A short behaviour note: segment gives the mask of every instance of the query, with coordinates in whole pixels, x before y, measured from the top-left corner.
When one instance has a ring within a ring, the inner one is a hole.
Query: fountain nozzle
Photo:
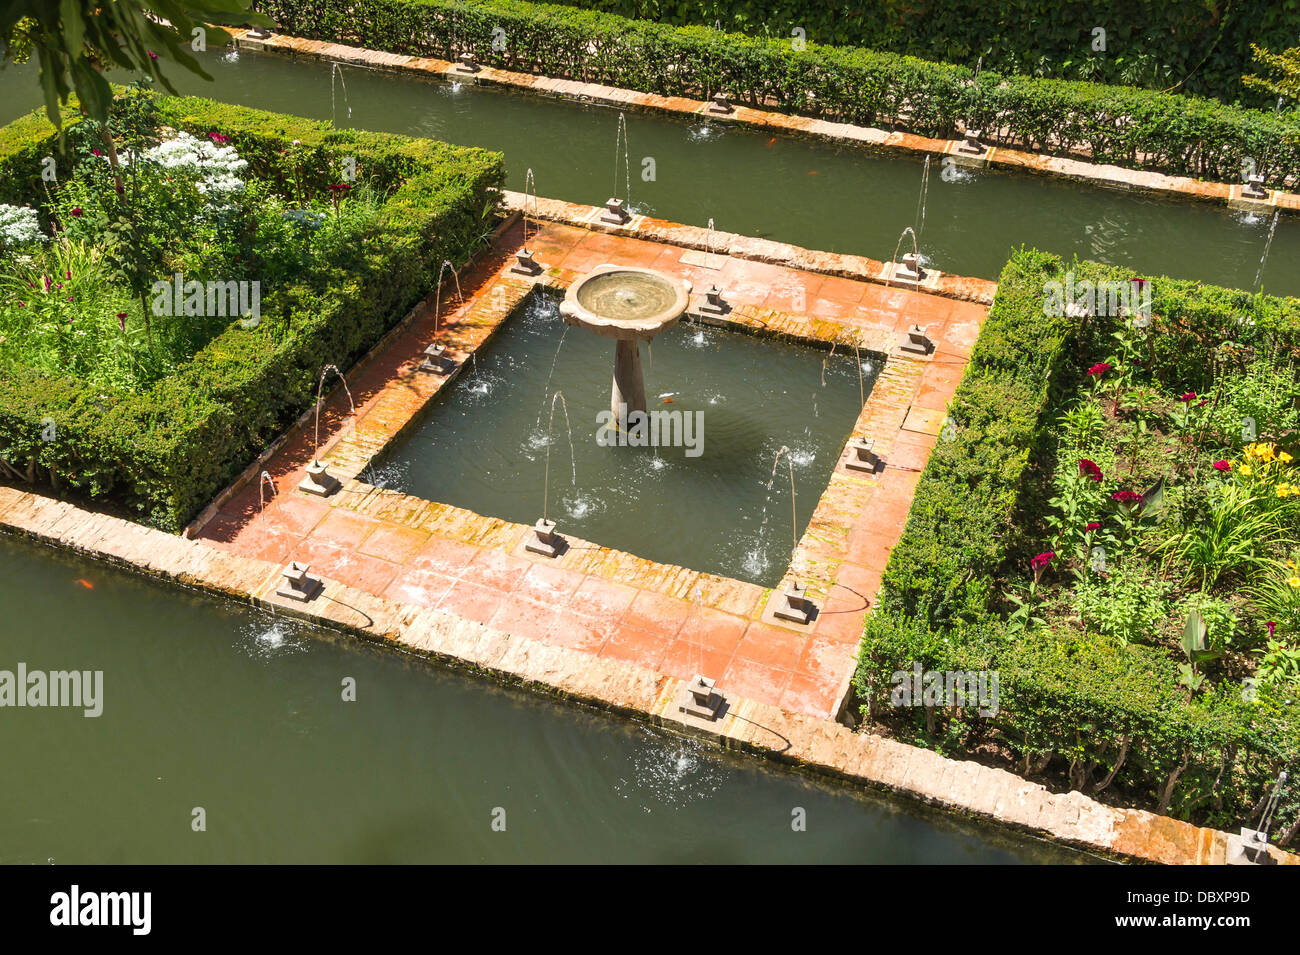
[[[567,549],[567,540],[555,532],[556,522],[545,518],[539,518],[533,526],[531,535],[525,543],[525,551],[535,553],[551,558],[557,557]]]

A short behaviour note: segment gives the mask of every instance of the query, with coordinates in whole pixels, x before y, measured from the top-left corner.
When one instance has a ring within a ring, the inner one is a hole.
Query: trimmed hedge
[[[820,42],[864,47],[973,66],[981,56],[987,69],[1139,85],[1167,88],[1186,77],[1183,91],[1229,100],[1243,94],[1241,75],[1252,72],[1252,42],[1276,51],[1296,44],[1300,29],[1300,4],[1254,0],[1006,0],[975,5],[965,0],[930,0],[921,6],[910,0],[581,0],[559,0],[570,6],[677,25],[714,25],[753,35],[789,38],[795,26]],[[1106,52],[1092,52],[1094,27],[1106,29]]]
[[[788,40],[726,34],[700,27],[676,27],[555,5],[499,0],[257,0],[257,8],[273,17],[287,34],[401,53],[450,59],[469,50],[482,62],[517,71],[576,79],[655,93],[705,98],[722,89],[740,102],[835,120],[953,139],[964,122],[983,130],[988,141],[1047,154],[1088,156],[1096,161],[1237,183],[1248,156],[1273,187],[1290,188],[1300,183],[1300,115],[1226,106],[1214,100],[1123,87],[999,74],[858,48],[810,44],[794,52]]]
[[[327,123],[191,98],[160,98],[161,122],[202,137],[211,132],[226,134],[250,165],[250,176],[286,180],[283,149],[297,139],[305,152],[304,173],[313,189],[323,191],[338,157],[356,157],[358,176],[390,189],[380,216],[382,246],[349,281],[322,291],[303,285],[284,290],[292,332],[277,343],[269,320],[252,330],[233,324],[172,375],[139,394],[104,395],[79,380],[43,376],[19,367],[0,374],[0,455],[21,471],[33,465],[53,472],[62,485],[137,513],[145,523],[177,531],[254,458],[265,443],[313,401],[317,376],[327,362],[347,368],[432,288],[441,261],[465,262],[487,234],[504,177],[501,154],[393,135],[335,130]],[[33,187],[40,155],[57,154],[58,136],[42,116],[34,114],[0,130],[0,183],[32,202],[41,195]],[[41,441],[42,420],[54,419],[56,440]]]
[[[1013,634],[990,606],[1005,565],[1025,566],[1022,507],[1059,401],[1078,390],[1082,375],[1079,321],[1044,314],[1044,284],[1063,279],[1066,263],[1044,252],[1021,250],[1005,266],[993,304],[949,413],[957,428],[933,452],[918,485],[905,529],[884,573],[877,606],[868,618],[854,690],[869,713],[887,711],[891,675],[920,663],[925,670],[997,670],[1000,678],[1000,711],[994,719],[965,721],[943,707],[897,717],[927,720],[928,730],[917,741],[969,750],[994,741],[1024,761],[1022,767],[1069,769],[1095,764],[1097,781],[1123,745],[1128,758],[1110,786],[1130,802],[1158,807],[1171,776],[1176,780],[1171,812],[1224,827],[1243,823],[1280,768],[1300,757],[1300,707],[1261,690],[1258,704],[1244,703],[1237,687],[1221,686],[1190,700],[1178,681],[1177,660],[1160,648],[1085,640],[1036,628]],[[1157,360],[1190,364],[1227,337],[1247,345],[1278,341],[1293,349],[1300,345],[1300,300],[1264,297],[1182,281],[1153,279],[1153,311],[1162,324]],[[1075,280],[1126,281],[1135,273],[1094,263],[1074,262]],[[1088,336],[1101,336],[1112,330],[1103,320],[1091,319]]]

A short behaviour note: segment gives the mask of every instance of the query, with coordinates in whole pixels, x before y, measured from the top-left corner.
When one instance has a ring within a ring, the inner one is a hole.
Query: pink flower
[[[1092,532],[1100,528],[1100,523],[1096,522],[1090,522],[1085,525],[1084,532]]]
[[[1276,626],[1276,621],[1269,621],[1265,624],[1268,630],[1268,634],[1270,638],[1274,638]]]
[[[1048,551],[1039,554],[1030,560],[1030,568],[1036,571],[1041,568],[1046,566],[1055,558],[1056,554],[1052,551]]]
[[[1220,460],[1213,462],[1212,467],[1216,470],[1222,472],[1226,472],[1231,470],[1232,466],[1230,462],[1226,460]]]
[[[121,331],[125,332],[125,327],[126,323],[127,313],[123,312],[119,312],[116,316],[119,320]]]
[[[1196,399],[1197,397],[1196,393],[1189,392],[1183,394],[1180,400],[1185,403],[1190,402]]]
[[[151,60],[158,60],[158,55],[154,52],[150,50],[146,52]]]
[[[1123,503],[1130,503],[1142,500],[1142,495],[1136,492],[1127,490],[1114,492],[1111,496],[1113,500]]]
[[[92,148],[91,153],[97,157],[101,156],[101,151],[97,148]]]
[[[1095,377],[1101,375],[1112,368],[1110,364],[1103,362],[1092,365],[1087,371],[1087,375]]]
[[[1206,404],[1208,399],[1203,398],[1197,403],[1197,407],[1202,407]]]
[[[230,137],[224,135],[217,132],[210,132],[209,137],[213,143],[219,145],[223,145],[230,142]]]
[[[1095,482],[1099,482],[1103,479],[1103,475],[1098,465],[1089,459],[1084,458],[1079,460],[1078,465],[1081,476],[1085,476]]]
[[[52,285],[51,279],[47,276],[43,276],[44,288],[46,293],[50,292]]]

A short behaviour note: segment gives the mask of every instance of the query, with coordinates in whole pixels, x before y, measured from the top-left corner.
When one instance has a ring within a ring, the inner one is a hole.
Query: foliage
[[[986,69],[1165,88],[1177,85],[1191,91],[1230,99],[1238,95],[1240,75],[1249,61],[1252,43],[1294,42],[1300,10],[1294,2],[1252,3],[1192,0],[1009,0],[977,6],[961,0],[932,0],[922,6],[902,0],[749,0],[739,3],[716,0],[564,0],[572,6],[672,24],[720,25],[727,30],[790,40],[796,27],[816,42],[859,46],[973,66],[980,60]],[[1105,29],[1105,49],[1097,49],[1097,26]]]
[[[1152,279],[1154,325],[1136,353],[1146,365],[1114,387],[1085,373],[1100,357],[1125,354],[1116,334],[1128,335],[1122,317],[1052,315],[1044,308],[1045,290],[1071,269],[1078,279],[1127,282],[1134,275],[1126,270],[1021,250],[1006,263],[992,307],[948,414],[958,423],[953,440],[938,442],[922,475],[902,538],[891,554],[876,607],[868,618],[854,687],[867,713],[885,720],[889,674],[919,664],[934,671],[996,669],[1000,680],[999,713],[989,720],[965,720],[954,742],[951,713],[906,711],[888,717],[912,738],[969,751],[995,747],[1019,761],[1021,773],[1048,773],[1087,793],[1117,792],[1121,800],[1222,827],[1244,823],[1281,766],[1300,757],[1300,708],[1281,682],[1260,678],[1258,692],[1247,693],[1238,677],[1250,671],[1248,648],[1263,636],[1262,601],[1188,587],[1179,575],[1164,579],[1151,557],[1156,544],[1202,506],[1204,499],[1176,482],[1141,502],[1111,500],[1119,488],[1147,489],[1138,477],[1194,466],[1222,479],[1205,461],[1220,451],[1204,404],[1182,398],[1194,390],[1214,394],[1217,375],[1234,376],[1261,354],[1288,361],[1300,342],[1300,303],[1161,278]],[[1205,624],[1207,643],[1189,659],[1175,637],[1193,610]],[[1268,664],[1281,672],[1289,659],[1280,626]],[[1138,414],[1150,422],[1134,458],[1128,446]],[[1215,359],[1220,343],[1230,335],[1239,351],[1237,360]],[[1104,571],[1090,560],[1098,543],[1106,548]],[[1277,435],[1261,432],[1257,444],[1275,448]],[[1238,436],[1233,461],[1245,457],[1245,445]],[[1034,594],[1030,612],[1021,611],[1027,588]],[[1059,499],[1067,489],[1075,497],[1067,510]],[[1095,464],[1101,481],[1079,459]]]
[[[61,121],[60,104],[67,104],[73,94],[89,116],[100,122],[107,122],[113,95],[103,71],[118,67],[148,77],[175,92],[159,61],[169,58],[187,71],[211,80],[191,51],[196,36],[207,34],[214,46],[229,42],[229,35],[209,24],[270,21],[249,12],[250,0],[67,0],[57,3],[40,0],[11,0],[0,11],[0,43],[7,58],[22,61],[34,50],[40,65],[40,77],[48,119],[57,126]]]
[[[173,216],[185,216],[189,234],[163,266],[255,278],[266,268],[262,321],[253,328],[228,318],[205,328],[175,321],[176,340],[168,346],[166,325],[157,323],[154,346],[126,357],[101,356],[77,337],[63,344],[73,364],[61,369],[23,349],[20,361],[0,350],[0,457],[14,470],[41,480],[58,475],[59,487],[133,512],[154,526],[177,530],[311,401],[315,379],[325,362],[347,367],[430,290],[443,259],[462,264],[480,245],[489,227],[503,175],[500,154],[383,134],[334,130],[325,123],[194,99],[158,97],[157,122],[200,139],[223,136],[249,166],[236,217],[194,224],[195,209],[178,182],[161,178],[151,187],[145,161],[124,163],[129,197],[138,184],[139,230],[179,228]],[[56,153],[62,167],[103,181],[78,193],[64,180],[42,212],[60,222],[116,222],[114,191],[101,158],[85,154],[95,134],[74,121],[63,145],[51,124],[30,117],[0,129],[0,184],[24,183],[32,200],[45,195],[29,157]],[[97,259],[86,256],[73,273],[88,302],[72,312],[75,333],[110,342],[122,335],[109,291],[123,287],[113,271],[110,240]],[[355,198],[335,207],[320,200],[340,180],[344,157],[356,160]],[[73,226],[48,251],[75,255],[98,225]],[[168,366],[141,367],[141,354],[174,358]],[[140,306],[135,305],[125,330],[139,338]],[[80,219],[70,216],[73,199],[86,202]],[[76,362],[94,355],[98,372]],[[51,260],[33,264],[51,273]],[[126,126],[114,113],[114,129]]]
[[[1243,78],[1243,82],[1246,87],[1262,91],[1278,97],[1300,98],[1300,47],[1292,47],[1275,54],[1252,43],[1252,50],[1257,66],[1266,76],[1250,75]]]
[[[257,5],[291,35],[359,45],[404,54],[453,59],[464,51],[493,66],[657,93],[707,99],[718,91],[754,106],[869,126],[904,129],[926,136],[953,138],[967,123],[996,145],[1238,183],[1246,160],[1276,188],[1300,183],[1300,114],[1239,108],[1196,96],[981,70],[853,47],[809,43],[797,51],[785,37],[763,37],[621,17],[555,5],[495,0],[261,0]]]

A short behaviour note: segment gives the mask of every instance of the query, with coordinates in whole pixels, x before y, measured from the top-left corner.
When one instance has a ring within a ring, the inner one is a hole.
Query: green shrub
[[[740,3],[705,0],[561,0],[576,7],[677,25],[713,25],[757,36],[791,38],[794,28],[802,28],[807,38],[824,43],[859,46],[974,66],[979,58],[986,69],[1167,88],[1182,80],[1187,91],[1229,99],[1240,94],[1242,74],[1250,72],[1252,42],[1276,50],[1294,46],[1300,19],[1293,4],[1201,2],[1197,0],[1008,0],[995,4],[972,4],[963,0],[935,0],[919,6],[906,0],[749,0]],[[1093,51],[1094,27],[1106,28],[1106,50]]]
[[[1149,599],[1139,608],[1083,602],[1084,613],[1107,613],[1109,636],[1067,628],[1015,627],[1008,623],[1004,581],[1026,575],[1029,558],[1043,547],[1041,515],[1052,483],[1043,472],[1056,460],[1052,424],[1083,382],[1082,363],[1109,342],[1117,322],[1049,315],[1045,305],[1048,283],[1062,281],[1066,264],[1046,253],[1022,249],[1005,265],[992,307],[949,412],[957,426],[951,440],[939,441],[921,477],[902,538],[891,554],[876,606],[867,620],[855,689],[867,712],[894,722],[925,719],[925,729],[908,737],[952,748],[954,711],[887,715],[890,676],[920,663],[926,670],[998,670],[1000,683],[999,712],[991,720],[964,720],[960,741],[969,751],[995,743],[1017,759],[1022,772],[1054,772],[1083,792],[1119,792],[1120,799],[1226,827],[1244,822],[1280,768],[1300,757],[1300,707],[1276,686],[1262,686],[1253,701],[1230,679],[1192,696],[1180,683],[1179,656],[1166,646],[1120,641],[1150,629],[1125,617],[1151,618]],[[1300,340],[1300,301],[1260,297],[1173,280],[1154,279],[1153,312],[1163,324],[1154,349],[1172,367],[1192,369],[1196,351],[1207,354],[1230,333],[1250,350],[1286,350]],[[1078,279],[1128,281],[1131,271],[1076,261],[1069,266]],[[1230,607],[1207,606],[1220,630],[1230,626]],[[1133,595],[1113,593],[1101,597],[1122,603]]]
[[[982,129],[992,143],[1059,155],[1080,153],[1098,161],[1237,183],[1247,157],[1272,185],[1281,188],[1300,182],[1300,115],[1225,106],[1217,101],[1135,88],[1000,74],[888,53],[811,43],[796,52],[786,39],[727,34],[697,26],[673,26],[554,5],[498,0],[259,0],[258,6],[291,35],[358,45],[392,52],[449,59],[469,50],[482,62],[514,70],[582,80],[655,93],[707,98],[720,89],[744,103],[851,123],[908,130],[922,135],[952,138],[963,122]]]
[[[12,365],[0,372],[0,456],[18,471],[39,476],[46,472],[79,494],[128,510],[154,526],[177,531],[251,460],[268,440],[312,402],[317,375],[326,362],[348,367],[432,288],[441,261],[465,262],[486,236],[504,175],[500,154],[386,134],[337,131],[324,123],[191,98],[161,98],[158,105],[164,122],[202,137],[213,131],[229,137],[256,176],[317,191],[337,179],[341,158],[355,157],[359,181],[378,184],[387,197],[378,213],[379,251],[364,256],[348,274],[333,275],[324,289],[300,282],[277,293],[291,334],[277,334],[278,323],[265,322],[251,330],[234,323],[171,374],[139,394],[104,393],[75,378]],[[39,201],[39,157],[62,154],[57,135],[44,119],[34,114],[0,130],[0,184],[26,183],[17,200]],[[54,440],[43,440],[44,423],[53,423]]]

